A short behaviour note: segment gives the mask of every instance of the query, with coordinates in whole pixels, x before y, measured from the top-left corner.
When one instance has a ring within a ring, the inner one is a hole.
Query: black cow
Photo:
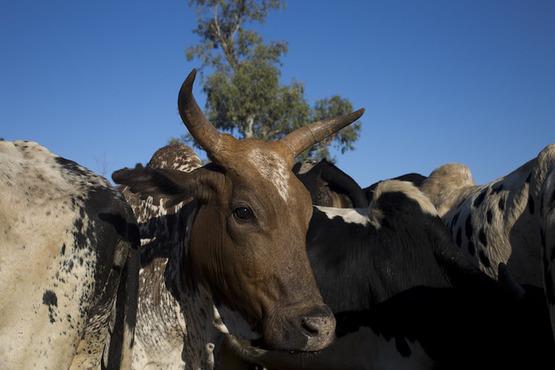
[[[298,162],[292,170],[309,191],[313,200],[313,204],[321,206],[341,208],[366,208],[373,196],[374,188],[384,180],[375,183],[365,188],[361,188],[359,184],[351,177],[332,163],[325,159],[315,164],[309,161],[302,163]],[[390,179],[409,182],[418,188],[427,178],[419,173],[409,173]]]
[[[543,292],[531,287],[525,290],[507,276],[498,283],[474,267],[451,241],[449,232],[426,197],[412,185],[398,181],[386,181],[376,186],[368,212],[315,207],[307,238],[309,257],[324,300],[333,310],[338,322],[336,343],[317,354],[286,354],[245,346],[229,335],[229,344],[243,357],[270,367],[284,369],[425,369],[438,368],[453,369],[514,367],[552,369],[554,348]],[[502,264],[499,271],[506,271]]]

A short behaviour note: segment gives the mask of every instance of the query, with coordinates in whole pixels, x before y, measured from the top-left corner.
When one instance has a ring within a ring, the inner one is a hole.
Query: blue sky
[[[337,157],[339,165],[363,185],[408,172],[428,173],[442,163],[459,162],[469,165],[479,183],[504,175],[535,156],[544,146],[555,142],[555,1],[472,1],[289,1],[285,10],[272,13],[265,24],[257,27],[267,40],[288,40],[290,50],[283,60],[282,82],[303,81],[308,102],[336,94],[349,98],[356,107],[365,107],[362,136],[353,152]],[[113,170],[148,160],[153,152],[170,138],[185,133],[176,109],[177,90],[185,76],[199,62],[186,62],[184,49],[198,41],[191,31],[195,25],[195,15],[185,0],[147,1],[52,1],[0,0],[0,137],[10,140],[24,139],[37,141],[56,153],[109,176]],[[204,98],[197,84],[196,96],[203,105]]]

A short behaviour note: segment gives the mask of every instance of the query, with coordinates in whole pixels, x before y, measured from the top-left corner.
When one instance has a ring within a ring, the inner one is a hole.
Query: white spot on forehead
[[[368,209],[362,209],[340,208],[328,207],[318,206],[314,206],[319,210],[325,213],[328,218],[332,219],[336,217],[340,217],[344,221],[348,223],[355,223],[365,225],[369,222],[368,213]]]
[[[276,188],[281,197],[287,202],[289,196],[288,191],[289,170],[286,163],[277,153],[265,151],[255,148],[249,154],[247,158],[250,163],[253,164],[260,174],[263,177],[272,183]]]

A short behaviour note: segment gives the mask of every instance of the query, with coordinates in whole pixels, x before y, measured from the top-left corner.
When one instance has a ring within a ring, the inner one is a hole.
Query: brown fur
[[[165,197],[170,204],[176,204],[192,196],[199,203],[191,228],[187,259],[188,274],[199,277],[200,282],[228,306],[242,314],[253,327],[261,332],[267,345],[273,348],[291,350],[320,350],[332,342],[335,322],[330,310],[324,305],[308,260],[305,239],[312,210],[310,194],[291,171],[295,155],[360,117],[363,110],[341,117],[312,124],[291,133],[280,141],[268,142],[252,139],[238,140],[229,135],[219,133],[205,118],[192,95],[192,85],[195,75],[194,70],[185,81],[180,91],[178,102],[180,114],[191,134],[207,152],[213,163],[188,174],[178,171],[155,169],[139,167],[117,171],[113,175],[114,181],[128,185],[130,190],[157,199]]]

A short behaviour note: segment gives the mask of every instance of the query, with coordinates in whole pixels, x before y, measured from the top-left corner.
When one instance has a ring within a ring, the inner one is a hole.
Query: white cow
[[[470,171],[466,166],[458,164],[448,164],[440,167],[431,173],[421,186],[422,191],[426,193],[449,228],[457,245],[465,250],[486,273],[496,279],[498,263],[506,263],[512,276],[519,282],[539,286],[544,286],[542,267],[542,245],[553,246],[555,242],[555,214],[554,210],[555,172],[555,145],[550,145],[541,151],[536,157],[508,175],[484,185],[475,185]]]
[[[138,255],[138,234],[131,210],[122,197],[107,181],[75,163],[55,155],[37,143],[20,141],[0,141],[0,369],[48,369],[129,368],[133,341],[133,329],[136,307],[136,283],[139,264]]]

